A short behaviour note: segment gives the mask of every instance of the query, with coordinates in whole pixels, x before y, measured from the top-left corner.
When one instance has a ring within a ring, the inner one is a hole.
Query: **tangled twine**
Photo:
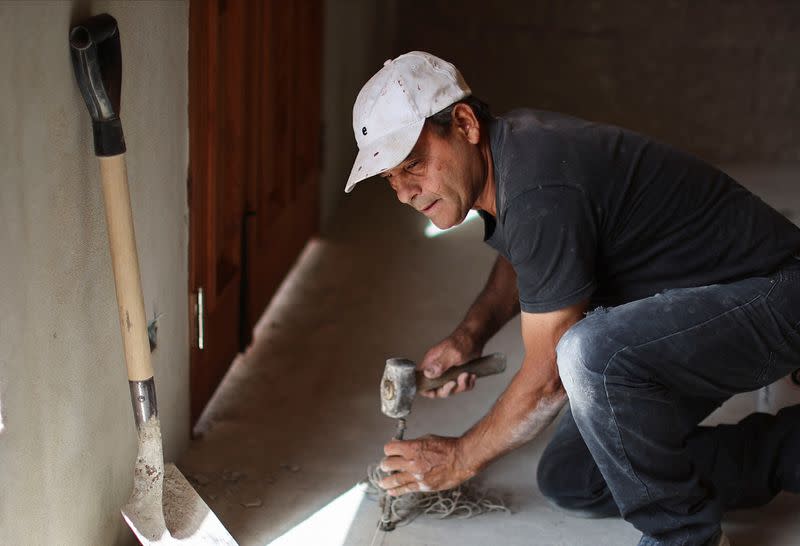
[[[468,482],[466,482],[454,488],[442,491],[424,492],[412,492],[396,497],[391,504],[390,514],[381,516],[381,524],[390,523],[396,526],[406,525],[422,514],[439,519],[451,517],[462,519],[470,518],[481,514],[493,512],[500,512],[511,513],[503,500]],[[370,498],[377,499],[382,508],[388,497],[385,492],[377,483],[387,475],[377,466],[370,466],[367,471],[367,494]]]

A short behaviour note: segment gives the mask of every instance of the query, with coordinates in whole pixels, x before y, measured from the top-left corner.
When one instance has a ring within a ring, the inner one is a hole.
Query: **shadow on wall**
[[[76,24],[92,15],[98,14],[99,12],[95,13],[96,10],[91,9],[94,3],[93,0],[73,0],[70,12],[70,29]],[[65,29],[65,42],[69,31],[69,29]]]
[[[475,0],[463,0],[456,11],[449,8],[449,3],[439,0],[406,0],[398,14],[398,50],[424,49],[451,61],[460,69],[476,94],[488,102],[498,114],[520,106],[552,110],[641,131],[713,161],[750,160],[800,160],[800,136],[795,129],[800,110],[800,4],[773,0],[754,3],[711,1],[704,2],[644,0],[635,3],[604,0],[589,2],[548,2],[544,0],[512,0],[492,4]]]

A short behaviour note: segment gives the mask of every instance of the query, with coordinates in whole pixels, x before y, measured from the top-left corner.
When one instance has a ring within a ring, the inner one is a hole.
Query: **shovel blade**
[[[123,517],[143,545],[190,544],[204,545],[237,546],[236,542],[217,517],[174,464],[168,463],[164,468],[163,494],[161,504],[156,499],[140,500],[127,504],[122,510]]]

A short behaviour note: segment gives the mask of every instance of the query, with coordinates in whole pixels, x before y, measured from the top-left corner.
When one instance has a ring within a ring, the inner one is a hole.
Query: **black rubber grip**
[[[124,153],[126,149],[121,121],[119,117],[121,84],[121,49],[117,22],[110,14],[101,14],[90,18],[72,28],[69,35],[70,48],[73,67],[78,85],[93,122],[94,143],[96,156],[111,156]]]

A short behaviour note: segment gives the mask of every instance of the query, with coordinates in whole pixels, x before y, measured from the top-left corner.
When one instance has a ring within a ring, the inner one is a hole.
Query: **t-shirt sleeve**
[[[557,310],[589,298],[596,288],[595,273],[595,261],[597,250],[597,231],[588,201],[579,189],[566,186],[544,186],[529,190],[510,201],[504,216],[507,253],[517,275],[521,311],[539,313]]]

